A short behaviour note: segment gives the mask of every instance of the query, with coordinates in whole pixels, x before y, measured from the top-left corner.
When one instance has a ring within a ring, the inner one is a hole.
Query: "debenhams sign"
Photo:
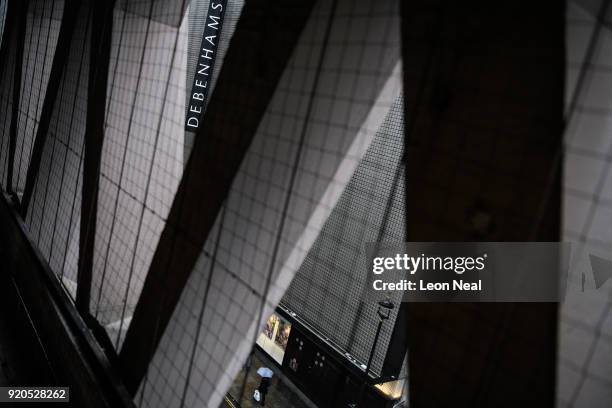
[[[204,111],[211,80],[219,42],[227,0],[211,0],[206,19],[206,23],[201,44],[188,107],[185,125],[185,130],[190,131],[197,131],[200,125],[203,111]]]

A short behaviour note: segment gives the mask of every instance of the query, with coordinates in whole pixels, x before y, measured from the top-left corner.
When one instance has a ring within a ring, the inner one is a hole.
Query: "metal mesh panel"
[[[339,1],[332,19],[333,2],[317,2],[232,186],[229,196],[170,321],[139,391],[137,401],[142,406],[217,406],[232,382],[242,380],[236,376],[250,351],[261,326],[278,303],[318,237],[326,221],[340,204],[342,194],[366,152],[371,146],[386,117],[390,117],[387,128],[393,132],[390,160],[399,160],[401,125],[397,116],[400,112],[398,98],[401,87],[399,60],[399,21],[396,3],[359,2]],[[395,214],[402,203],[398,198],[402,187],[399,181],[393,203]],[[362,184],[361,189],[373,195],[379,194],[374,184]],[[250,399],[250,393],[246,390],[239,398]],[[357,342],[356,349],[364,348],[366,343]],[[372,312],[368,310],[363,316],[368,321]],[[374,220],[370,230],[378,230]],[[393,105],[395,114],[389,114]],[[337,296],[343,296],[336,287]],[[308,301],[317,302],[314,296]]]
[[[0,45],[2,42],[2,40],[4,36],[4,32],[6,15],[8,0],[1,0],[0,3]]]
[[[118,5],[123,11],[149,19],[162,24],[174,27],[179,27],[183,21],[184,13],[190,2],[181,0],[177,1],[155,0],[119,0]]]
[[[377,301],[366,288],[368,272],[365,259],[364,242],[402,242],[404,234],[404,171],[400,162],[403,150],[403,105],[399,97],[390,110],[386,118],[326,222],[283,298],[282,303],[328,338],[363,364],[367,361],[372,345],[374,330],[378,321],[376,313]],[[372,367],[375,371],[380,371],[395,319],[393,314],[390,321],[383,326],[379,346],[376,350]],[[395,298],[396,305],[402,299]]]
[[[11,115],[13,108],[13,81],[9,80],[3,80],[0,84],[0,130],[1,134],[0,139],[0,182],[5,190],[6,188],[6,177],[8,166],[9,136],[11,121]],[[6,78],[12,78],[14,73],[16,56],[16,42],[15,40],[16,34],[13,29],[12,33],[8,32],[2,37],[8,46],[7,51],[6,60],[2,62],[2,75]]]
[[[611,11],[608,2],[573,1],[568,3],[567,16],[567,69],[566,115],[568,123],[565,138],[566,149],[564,157],[564,219],[563,239],[576,244],[572,260],[572,269],[578,272],[570,283],[571,290],[561,309],[561,318],[558,369],[558,395],[557,402],[559,407],[603,407],[609,405],[612,398],[612,295],[609,285],[598,286],[595,269],[589,256],[594,255],[612,260],[612,236],[610,226],[612,219],[612,160],[612,125],[610,84],[612,80],[611,68],[612,34],[609,24],[596,17],[601,9],[607,17]]]
[[[157,13],[178,13],[186,6],[178,0],[171,9],[166,4],[160,12],[160,2],[147,2],[149,7],[145,15],[119,5],[115,10],[107,102],[107,112],[100,182],[97,226],[96,230],[91,308],[94,315],[104,325],[118,349],[127,329],[177,188],[186,158],[184,125],[187,77],[187,18],[183,19],[178,29],[147,16]],[[221,48],[226,48],[231,36],[232,25],[228,25],[221,38]],[[223,62],[218,61],[218,70]]]
[[[111,326],[107,329],[118,347],[118,329],[128,329],[122,319],[130,314],[136,302],[155,247],[181,176],[183,164],[182,118],[184,111],[186,37],[184,28],[178,29],[116,7],[114,15],[104,140],[100,173],[91,306],[92,312],[102,324]],[[154,13],[155,7],[151,1],[148,13]]]
[[[134,401],[141,407],[217,406],[232,383],[244,381],[244,362],[263,323],[280,302],[339,348],[364,363],[370,350],[376,318],[375,299],[366,296],[363,242],[403,240],[404,212],[403,121],[398,2],[319,0],[251,143],[223,207],[194,268]],[[114,12],[113,28],[93,262],[93,283],[90,309],[120,350],[179,185],[192,142],[182,127],[208,0],[166,2],[144,1],[119,1]],[[591,9],[577,2],[568,3],[568,127],[565,152],[564,239],[588,245],[603,256],[610,253],[612,209],[609,91],[612,37],[608,24],[594,19]],[[56,101],[26,221],[32,240],[74,297],[78,258],[82,172],[89,66],[90,18],[80,16]],[[5,182],[13,86],[21,86],[14,173],[15,191],[22,192],[58,35],[63,1],[33,1],[28,12],[23,61],[15,61],[15,47],[10,48],[4,75],[12,77],[15,63],[22,64],[22,83],[3,80],[0,92],[0,177]],[[563,307],[559,361],[559,406],[606,406],[612,387],[612,313],[610,294],[597,290],[587,305],[571,298]],[[215,71],[219,73],[244,3],[230,0]],[[383,328],[372,368],[380,373],[393,326],[394,316]],[[250,399],[250,391],[241,384],[239,399]],[[236,74],[236,92],[240,92],[241,78]],[[7,1],[1,1],[0,13],[3,17]],[[594,46],[591,57],[588,50],[592,39]]]
[[[51,64],[57,43],[63,8],[64,0],[54,0],[50,1],[30,1],[27,17],[25,40],[22,68],[21,95],[18,116],[17,138],[13,174],[13,189],[18,194],[23,192],[26,176],[37,128],[51,68]]]
[[[64,284],[74,299],[76,290],[81,199],[82,167],[88,93],[88,79],[90,55],[90,7],[81,6],[72,42],[60,86],[43,150],[39,171],[36,176],[33,193],[25,220],[32,238],[53,270]]]

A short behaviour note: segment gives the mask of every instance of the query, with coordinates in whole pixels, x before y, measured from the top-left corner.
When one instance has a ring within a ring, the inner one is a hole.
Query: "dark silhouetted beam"
[[[513,1],[492,2],[478,1],[433,1],[401,2],[406,124],[406,236],[409,241],[558,241],[560,237],[560,176],[549,178],[556,165],[555,155],[562,147],[564,84],[564,2],[549,0],[530,4],[527,8]],[[555,390],[558,305],[553,303],[411,303],[405,316],[409,345],[409,397],[411,407],[477,406],[554,406]],[[545,219],[539,219],[541,206],[546,206]]]
[[[112,34],[114,1],[93,1],[93,14],[91,44],[90,67],[88,79],[88,94],[87,117],[83,164],[83,172],[80,233],[79,238],[79,257],[77,283],[76,307],[84,317],[88,317],[91,291],[92,273],[95,233],[97,214],[97,201],[103,140],[109,66]]]

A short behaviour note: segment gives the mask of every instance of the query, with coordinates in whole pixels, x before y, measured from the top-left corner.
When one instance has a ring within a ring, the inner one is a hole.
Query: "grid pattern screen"
[[[66,68],[63,73],[42,152],[39,170],[35,177],[34,186],[25,221],[32,238],[52,269],[58,276],[73,299],[76,295],[76,288],[79,246],[82,170],[88,88],[91,20],[88,7],[81,7],[77,16],[75,29],[66,63]]]
[[[57,43],[64,4],[63,0],[57,0],[45,1],[39,0],[29,2],[26,24],[25,39],[23,54],[21,83],[20,88],[20,101],[17,119],[17,134],[14,167],[13,172],[13,190],[20,195],[24,189],[27,172],[37,130],[41,111],[45,96],[53,59]]]
[[[0,182],[4,188],[6,185],[6,177],[8,166],[9,135],[13,109],[13,81],[9,81],[3,80],[0,84]],[[1,44],[7,53],[3,56],[4,60],[0,68],[3,79],[13,77],[16,63],[16,35],[15,31],[9,32],[3,29]],[[8,0],[3,2],[3,11],[7,12]],[[4,29],[5,13],[2,18]]]
[[[304,260],[282,301],[283,305],[295,313],[363,364],[367,363],[378,318],[376,314],[378,300],[366,286],[368,274],[363,244],[367,242],[402,242],[404,234],[404,173],[401,161],[403,150],[403,102],[399,97],[391,108],[380,129],[375,136]],[[384,325],[372,364],[374,370],[380,372],[392,331],[395,316],[391,316],[390,323]],[[396,297],[392,299],[397,305],[402,300]]]
[[[557,402],[559,407],[605,407],[612,399],[612,293],[605,283],[605,268],[596,263],[596,259],[612,260],[612,231],[609,227],[612,220],[612,94],[608,85],[612,80],[612,34],[609,23],[611,10],[607,2],[569,1],[567,8],[567,60],[566,123],[564,164],[565,168],[563,203],[563,239],[574,244],[571,269],[576,271],[569,283],[572,289],[561,309],[560,339],[558,361],[558,395]]]
[[[382,195],[382,208],[390,202],[395,224],[381,235],[388,238],[399,235],[402,184],[400,179],[393,183],[401,150],[401,79],[398,4],[391,1],[382,6],[378,2],[318,1],[313,9],[231,187],[230,192],[158,347],[138,395],[137,402],[144,407],[181,406],[217,406],[233,383],[242,381],[240,372],[262,326],[281,300],[291,281],[300,269],[316,268],[323,275],[328,267],[321,265],[322,256],[317,257],[317,239],[327,227],[326,241],[334,239],[348,211],[359,210],[362,215],[378,194]],[[380,232],[382,212],[364,220],[346,220],[347,228],[360,228],[350,238],[354,244],[362,232],[373,238]],[[354,320],[354,330],[363,331],[359,324],[371,324],[375,311],[368,309],[361,319],[355,319],[355,310],[329,311],[338,319]],[[346,296],[344,305],[356,301],[362,287],[356,280],[347,295],[340,285],[332,289],[336,296]],[[375,165],[367,160],[384,156],[390,161],[390,171],[375,177]],[[365,361],[364,350],[372,341],[370,329],[352,348]],[[246,404],[252,394],[242,387],[242,392],[232,396]],[[316,302],[320,291],[319,286],[311,288],[309,301]],[[327,325],[332,317],[322,323],[328,333],[334,329]],[[378,352],[376,363],[379,369],[383,355]],[[380,193],[376,183],[385,180]],[[356,199],[355,194],[366,194],[363,200]]]
[[[2,39],[4,35],[5,22],[6,18],[6,14],[8,2],[8,0],[1,0],[0,3],[0,44],[2,43]]]
[[[118,351],[128,327],[183,172],[188,155],[184,122],[187,97],[190,87],[187,72],[193,77],[196,60],[188,61],[188,24],[191,8],[207,10],[208,2],[201,1],[177,2],[147,2],[119,4],[114,13],[106,119],[98,201],[91,305],[92,313],[106,329]],[[226,49],[236,23],[223,25],[220,49]],[[234,2],[233,9],[227,11],[227,22],[236,21],[240,13],[240,2]],[[169,24],[180,14],[180,25]],[[222,68],[222,58],[218,58],[217,69]]]
[[[232,396],[245,405],[252,395],[246,380],[252,368],[245,364],[265,323],[279,305],[362,367],[368,359],[377,322],[376,301],[366,289],[365,242],[404,240],[406,223],[405,134],[403,67],[411,74],[421,69],[401,58],[400,0],[315,0],[304,17],[304,29],[279,24],[274,35],[298,37],[260,114],[249,82],[265,82],[277,61],[257,60],[257,76],[243,75],[244,68],[228,57],[232,52],[254,57],[264,49],[236,50],[234,35],[241,29],[265,45],[280,40],[242,20],[255,7],[260,14],[273,13],[275,8],[257,1],[228,0],[209,97],[222,106],[227,95],[217,93],[222,79],[231,76],[235,106],[227,107],[229,112],[258,117],[226,192],[206,191],[206,198],[221,203],[203,243],[192,239],[189,228],[172,232],[195,247],[195,262],[168,323],[135,391],[134,402],[137,407],[219,407],[229,390],[239,390]],[[23,215],[28,234],[72,299],[76,299],[82,241],[92,242],[92,284],[88,311],[104,329],[115,353],[121,353],[156,256],[174,210],[181,207],[177,200],[202,137],[219,149],[203,156],[223,162],[240,143],[228,136],[247,119],[231,115],[214,117],[217,132],[185,132],[185,117],[210,0],[117,0],[111,15],[110,53],[103,118],[100,166],[96,181],[95,234],[81,237],[85,154],[91,85],[92,41],[95,37],[92,1],[80,7],[61,74],[49,121],[27,211]],[[610,111],[612,74],[612,34],[607,3],[573,1],[567,7],[567,80],[565,150],[558,153],[566,168],[563,181],[563,240],[579,243],[574,263],[591,272],[594,256],[611,259],[612,185],[612,124]],[[24,191],[56,51],[65,7],[62,0],[32,0],[27,10],[22,60],[18,60],[18,31],[3,32],[9,25],[0,17],[0,41],[6,45],[0,87],[0,183],[19,200]],[[557,398],[558,406],[604,406],[612,397],[612,299],[594,271],[571,283],[594,295],[567,299],[561,310]],[[372,363],[373,373],[381,374],[396,318],[394,313],[382,329]],[[11,123],[16,130],[12,186],[7,186]],[[0,16],[6,15],[8,0],[0,0]],[[20,92],[18,104],[13,105],[15,86]],[[210,174],[197,174],[205,184]],[[21,82],[11,81],[21,71]],[[405,360],[401,376],[408,375]]]

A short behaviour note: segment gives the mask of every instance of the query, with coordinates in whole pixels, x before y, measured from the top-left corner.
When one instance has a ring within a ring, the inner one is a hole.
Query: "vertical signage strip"
[[[222,27],[227,3],[227,0],[211,0],[209,6],[202,40],[198,55],[198,59],[188,106],[185,124],[185,130],[194,132],[198,130],[205,107],[210,86]]]

